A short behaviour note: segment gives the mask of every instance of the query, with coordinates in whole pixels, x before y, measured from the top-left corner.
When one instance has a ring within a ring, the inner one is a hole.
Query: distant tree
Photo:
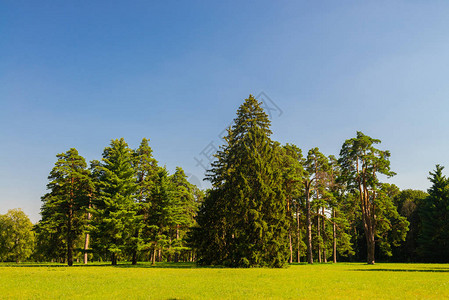
[[[4,261],[8,261],[12,260],[18,263],[28,258],[32,254],[34,246],[34,240],[33,225],[27,215],[20,209],[11,209],[4,215],[0,215],[0,260]]]
[[[135,243],[134,238],[136,231],[140,225],[140,221],[142,217],[138,214],[138,207],[134,201],[134,197],[136,190],[135,172],[132,163],[133,159],[132,152],[123,138],[112,140],[110,146],[104,149],[103,156],[101,163],[97,166],[98,170],[93,171],[98,175],[97,184],[97,192],[96,197],[92,200],[93,206],[92,231],[95,242],[95,247],[100,251],[110,253],[112,265],[116,265],[119,255],[133,248]]]
[[[288,252],[286,210],[286,202],[282,187],[282,179],[280,170],[280,158],[273,142],[269,137],[271,133],[269,128],[270,122],[260,103],[251,94],[238,109],[236,118],[232,127],[225,138],[226,144],[220,148],[217,154],[217,159],[212,165],[207,177],[212,183],[212,190],[206,197],[198,222],[203,231],[219,230],[215,232],[198,235],[216,239],[216,251],[207,246],[198,248],[198,254],[204,263],[216,262],[220,264],[245,267],[259,266],[282,267],[286,262]],[[215,251],[214,255],[223,255],[211,261],[209,259],[213,255],[208,251]],[[224,212],[214,216],[218,210]]]
[[[421,259],[428,262],[449,262],[449,183],[449,179],[442,173],[444,166],[436,165],[435,171],[429,173],[430,175],[429,179],[432,184],[428,191],[429,196],[423,200],[419,210],[419,214],[422,226],[418,241],[419,243],[418,252]]]
[[[342,178],[348,188],[358,195],[367,247],[367,264],[375,264],[375,242],[376,234],[379,229],[379,225],[388,223],[388,216],[383,214],[384,210],[391,208],[388,198],[384,196],[381,192],[382,185],[378,178],[378,174],[389,176],[396,174],[390,170],[390,161],[389,163],[390,152],[377,149],[373,146],[381,141],[362,134],[362,132],[357,132],[357,137],[346,140],[341,149],[339,162],[342,168]]]
[[[71,148],[67,152],[57,155],[58,159],[48,178],[50,181],[46,188],[50,191],[42,199],[43,203],[41,209],[42,220],[39,222],[38,229],[41,238],[50,238],[45,236],[45,233],[52,234],[56,242],[61,241],[66,247],[67,265],[73,265],[73,253],[76,240],[80,238],[86,221],[85,217],[89,196],[89,192],[92,186],[84,157],[80,156],[75,148]]]

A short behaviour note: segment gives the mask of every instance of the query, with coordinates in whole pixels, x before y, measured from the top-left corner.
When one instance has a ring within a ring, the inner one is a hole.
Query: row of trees
[[[139,147],[135,150],[130,149],[123,138],[110,141],[110,146],[104,149],[101,161],[92,161],[88,169],[84,158],[79,155],[77,150],[73,148],[64,153],[57,155],[57,161],[49,176],[48,193],[42,197],[41,220],[36,226],[38,260],[52,259],[65,262],[72,266],[74,254],[83,254],[86,264],[89,254],[97,259],[109,259],[116,265],[119,258],[130,259],[134,265],[140,257],[151,255],[153,261],[165,259],[174,261],[192,259],[192,251],[186,246],[186,232],[195,222],[194,217],[203,193],[187,181],[187,177],[182,169],[177,167],[174,174],[169,175],[166,169],[157,165],[147,139],[143,139]]]
[[[263,266],[280,267],[287,262],[300,261],[304,256],[308,263],[318,262],[337,261],[337,257],[358,260],[365,259],[368,264],[374,264],[376,249],[381,250],[381,256],[391,257],[394,251],[403,255],[407,250],[399,245],[406,237],[411,222],[416,236],[417,220],[407,215],[405,207],[410,200],[406,192],[400,192],[396,186],[380,182],[380,176],[390,177],[396,174],[390,170],[389,153],[375,147],[381,142],[357,131],[357,136],[344,142],[338,158],[322,154],[318,148],[312,148],[305,157],[298,147],[291,144],[283,145],[271,140],[270,121],[257,100],[251,96],[240,106],[232,127],[228,129],[224,144],[217,153],[216,160],[206,176],[213,186],[207,193],[197,218],[198,225],[193,232],[194,247],[198,250],[199,263],[233,266]],[[412,253],[420,252],[415,244]],[[427,206],[434,199],[426,198]],[[449,215],[447,208],[444,216]]]
[[[401,191],[396,186],[381,182],[380,177],[389,177],[395,175],[390,169],[389,152],[376,148],[380,141],[358,132],[356,137],[344,141],[339,157],[323,155],[316,147],[303,154],[298,146],[291,144],[282,145],[271,139],[270,121],[257,100],[251,95],[239,108],[232,127],[228,129],[224,144],[216,154],[216,159],[205,177],[213,185],[205,194],[187,181],[184,171],[178,167],[172,176],[156,163],[147,139],[143,139],[139,147],[134,150],[130,149],[123,139],[113,141],[104,150],[101,161],[92,161],[89,166],[74,148],[57,156],[57,161],[49,176],[48,193],[42,197],[41,221],[32,228],[31,223],[21,210],[13,210],[0,217],[0,260],[23,260],[33,252],[33,259],[40,261],[57,260],[72,265],[74,258],[111,260],[114,265],[118,259],[131,260],[134,265],[138,260],[165,261],[196,261],[201,264],[247,267],[254,266],[282,267],[286,262],[322,262],[342,260],[375,262],[375,256],[383,260],[449,262],[449,180],[442,173],[443,167],[439,166],[429,176],[432,186],[427,193],[414,190]]]

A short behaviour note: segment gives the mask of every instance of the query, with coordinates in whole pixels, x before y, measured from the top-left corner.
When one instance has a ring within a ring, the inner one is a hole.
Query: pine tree
[[[356,194],[359,199],[363,228],[364,229],[367,248],[367,264],[375,264],[375,242],[380,233],[390,230],[389,226],[390,218],[401,218],[398,214],[394,214],[396,210],[390,198],[386,196],[382,189],[382,184],[378,178],[378,174],[382,174],[388,176],[392,176],[396,174],[390,170],[390,151],[383,151],[375,148],[374,145],[380,143],[380,140],[372,138],[363,134],[362,132],[357,132],[357,137],[346,140],[341,149],[339,162],[342,168],[341,180],[346,183],[348,189]],[[403,220],[399,220],[402,225],[407,225]],[[402,229],[406,231],[407,226]]]
[[[280,171],[280,158],[273,142],[270,138],[270,121],[257,100],[251,94],[240,107],[233,125],[225,139],[226,145],[222,146],[217,154],[217,160],[212,165],[207,177],[213,185],[213,191],[208,194],[202,209],[203,216],[198,218],[198,222],[203,231],[208,230],[219,230],[208,235],[222,240],[215,243],[223,250],[222,256],[213,260],[217,263],[233,266],[263,266],[280,267],[284,265],[288,256],[286,208],[286,202],[282,187],[282,175]],[[209,247],[198,249],[198,255],[206,260],[211,256]],[[213,215],[217,209],[223,212],[218,219]],[[209,218],[215,223],[201,223]],[[204,211],[205,207],[212,210]]]
[[[301,203],[304,175],[304,169],[302,163],[303,159],[301,150],[295,145],[287,144],[281,148],[282,161],[281,166],[282,164],[283,189],[285,193],[287,202],[287,207],[288,235],[290,255],[289,262],[293,263],[293,245],[292,238],[293,232],[296,232],[297,262],[300,262],[300,251],[302,244],[300,224],[300,217]]]
[[[121,139],[112,140],[110,146],[104,149],[102,161],[97,167],[96,173],[98,174],[97,189],[97,197],[93,199],[94,209],[94,214],[92,222],[93,235],[95,242],[95,247],[100,250],[111,254],[111,260],[113,265],[117,264],[118,256],[132,249],[135,245],[134,236],[140,225],[141,216],[137,214],[138,207],[134,201],[134,197],[136,189],[135,174],[132,164],[132,151],[122,137]]]
[[[41,238],[45,238],[46,233],[53,234],[54,241],[60,244],[64,244],[66,248],[66,252],[67,262],[70,267],[73,263],[73,253],[75,241],[79,239],[84,228],[88,197],[89,191],[92,187],[85,159],[79,155],[77,149],[71,148],[68,152],[56,155],[58,159],[48,178],[51,182],[46,186],[51,191],[42,198],[43,204],[41,210],[42,220],[39,222],[38,229]]]

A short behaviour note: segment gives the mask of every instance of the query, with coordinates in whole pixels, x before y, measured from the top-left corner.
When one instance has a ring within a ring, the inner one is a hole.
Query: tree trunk
[[[116,253],[112,253],[111,258],[111,264],[113,265],[117,265],[117,258]]]
[[[337,247],[336,230],[335,216],[336,217],[335,209],[333,209],[332,213],[334,221],[333,219],[333,263],[336,263],[337,261]]]
[[[88,251],[90,237],[89,233],[86,233],[85,238],[84,248],[84,252],[83,263],[86,264],[88,263],[88,256],[87,249]]]
[[[296,208],[296,212],[297,230],[297,262],[300,263],[300,229],[299,209],[299,207],[298,202]]]
[[[87,251],[89,247],[89,243],[90,237],[89,233],[86,233],[85,235],[84,252],[84,257],[83,261],[85,265],[86,264],[88,263],[88,255]],[[87,219],[88,225],[89,227],[89,222],[91,218],[91,215],[89,211],[87,214]],[[89,203],[88,207],[89,209],[91,208],[91,204],[89,199]]]
[[[319,208],[317,208],[317,234],[318,252],[318,260],[320,264],[322,261],[322,252],[320,239],[321,235],[320,224],[320,219]]]
[[[179,239],[179,225],[176,225],[176,241],[180,240]],[[175,253],[174,260],[174,262],[179,262],[179,254],[177,250]]]
[[[309,194],[310,183],[309,181],[309,186],[306,186],[306,210],[307,240],[307,260],[309,264],[313,264],[312,242],[312,231],[311,212]]]
[[[289,228],[289,246],[290,254],[289,263],[292,263],[293,261],[293,254],[292,239],[291,228]]]
[[[375,263],[375,245],[374,232],[370,230],[367,231],[369,232],[365,232],[367,243],[367,264],[374,265]]]
[[[132,257],[132,265],[136,265],[137,263],[137,250],[133,250]]]
[[[154,265],[156,260],[156,249],[153,249],[152,254],[152,265]]]
[[[72,231],[72,214],[70,211],[69,216],[67,231],[67,260],[68,266],[72,266],[73,264],[73,243],[71,231]]]
[[[324,207],[322,207],[322,227],[323,235],[322,233],[323,241],[323,257],[324,263],[327,263],[326,245],[326,228],[325,223],[326,221]]]

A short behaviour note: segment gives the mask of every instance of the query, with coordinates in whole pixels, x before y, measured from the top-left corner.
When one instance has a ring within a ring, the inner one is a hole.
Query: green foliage
[[[86,212],[89,200],[89,196],[93,189],[89,171],[86,168],[86,163],[84,158],[80,156],[75,148],[71,148],[67,152],[56,155],[58,159],[48,178],[50,181],[46,188],[50,191],[42,197],[42,205],[41,210],[42,220],[36,225],[36,229],[38,240],[38,248],[44,257],[57,258],[61,258],[63,252],[66,257],[69,265],[73,264],[73,253],[76,240],[79,239],[83,231],[86,219]]]
[[[116,264],[118,255],[134,247],[136,242],[134,239],[135,233],[140,230],[141,216],[137,214],[138,207],[134,200],[134,196],[137,189],[133,166],[133,153],[122,137],[122,139],[111,140],[110,146],[104,149],[102,161],[94,172],[96,176],[97,191],[96,196],[93,200],[94,207],[93,211],[92,230],[94,241],[94,247],[100,251],[104,252],[108,252],[112,254],[112,263]]]
[[[420,245],[418,249],[421,259],[430,262],[449,262],[448,252],[449,254],[449,180],[442,172],[444,167],[437,165],[435,171],[429,173],[430,175],[429,179],[432,184],[428,191],[429,196],[421,202],[419,215],[421,219],[422,227],[419,237],[419,241]]]
[[[236,118],[232,127],[225,138],[226,144],[220,148],[216,156],[217,160],[213,163],[207,177],[213,185],[212,191],[208,193],[198,218],[200,229],[196,236],[201,240],[196,243],[201,262],[208,264],[212,263],[243,267],[258,266],[282,267],[285,263],[287,256],[287,228],[285,197],[282,187],[282,174],[280,170],[281,159],[277,154],[276,147],[269,137],[271,133],[269,128],[270,124],[268,117],[254,97],[250,95],[238,109]],[[218,252],[210,253],[214,249],[206,245],[216,245]]]
[[[367,262],[374,265],[375,237],[379,239],[381,249],[390,255],[390,244],[405,239],[405,232],[407,231],[408,223],[405,218],[398,214],[392,199],[388,194],[388,186],[382,184],[378,178],[378,174],[389,176],[396,174],[390,170],[389,151],[383,151],[373,147],[381,141],[362,134],[362,132],[357,132],[357,137],[346,140],[341,149],[339,163],[341,164],[342,170],[339,180],[347,186],[348,191],[355,193],[359,199],[363,227],[367,244]],[[387,239],[387,232],[392,231],[391,240]]]
[[[21,209],[11,209],[4,215],[0,215],[0,261],[11,261],[20,262],[29,258],[33,251],[34,245],[34,240],[33,225],[27,215]]]

